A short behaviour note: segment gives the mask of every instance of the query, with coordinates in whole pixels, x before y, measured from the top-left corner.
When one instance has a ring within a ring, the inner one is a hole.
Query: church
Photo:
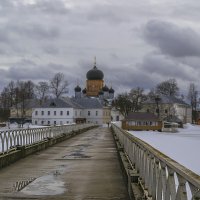
[[[77,123],[94,123],[100,125],[110,123],[111,119],[111,103],[114,97],[114,90],[112,87],[108,88],[108,87],[104,82],[104,73],[96,67],[96,58],[95,60],[93,68],[86,73],[86,87],[82,90],[80,86],[78,85],[74,88],[75,92],[75,97],[64,97],[57,99],[50,99],[39,106],[33,108],[32,115],[32,123],[38,125],[59,125]]]
[[[86,77],[86,89],[85,87],[82,91],[81,88],[78,84],[75,88],[75,98],[88,97],[96,97],[100,99],[113,99],[114,97],[114,90],[112,87],[108,88],[108,87],[104,82],[103,77],[104,79],[104,73],[100,70],[97,68],[96,63],[96,58],[92,69],[87,72]]]

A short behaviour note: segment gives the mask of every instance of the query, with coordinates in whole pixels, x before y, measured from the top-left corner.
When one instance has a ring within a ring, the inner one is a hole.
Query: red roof
[[[130,120],[134,120],[147,121],[147,120],[150,121],[148,120],[155,121],[160,121],[158,117],[152,113],[144,112],[131,112],[133,113],[129,113],[128,116],[125,117],[125,120],[130,121]]]

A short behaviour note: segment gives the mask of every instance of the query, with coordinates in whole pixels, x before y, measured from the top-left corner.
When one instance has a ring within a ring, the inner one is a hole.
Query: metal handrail
[[[113,124],[112,123],[112,128],[121,145],[135,168],[138,172],[140,176],[140,183],[145,190],[147,199],[158,200],[174,200],[200,199],[200,176],[192,171],[188,169],[169,157],[164,154],[145,142],[129,133],[125,131]]]
[[[79,130],[90,127],[95,125],[90,123],[91,124],[76,124],[70,125],[54,126],[42,128],[36,128],[22,129],[12,130],[0,131],[0,153],[4,154],[9,152],[11,150],[16,149],[17,146],[26,146],[43,140],[49,138],[53,138],[59,136],[63,134],[69,134],[70,132]]]

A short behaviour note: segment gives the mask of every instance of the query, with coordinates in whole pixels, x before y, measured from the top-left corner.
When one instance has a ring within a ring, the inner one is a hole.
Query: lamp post
[[[155,98],[156,106],[156,111],[159,119],[159,109],[158,104],[159,106],[159,102],[161,99],[159,96],[158,94]]]

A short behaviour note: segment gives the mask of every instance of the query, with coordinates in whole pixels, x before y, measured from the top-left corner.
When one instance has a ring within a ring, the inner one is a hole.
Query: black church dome
[[[74,88],[75,92],[81,92],[81,89],[78,85]]]
[[[112,87],[109,89],[109,93],[113,94],[115,92],[113,88]]]
[[[98,67],[94,66],[94,68],[88,71],[86,75],[87,79],[90,80],[103,80],[104,76],[103,72],[100,70],[96,68]]]
[[[105,85],[102,89],[104,92],[109,92],[109,88]]]
[[[87,92],[86,88],[82,90],[82,93],[84,94],[88,93]]]

